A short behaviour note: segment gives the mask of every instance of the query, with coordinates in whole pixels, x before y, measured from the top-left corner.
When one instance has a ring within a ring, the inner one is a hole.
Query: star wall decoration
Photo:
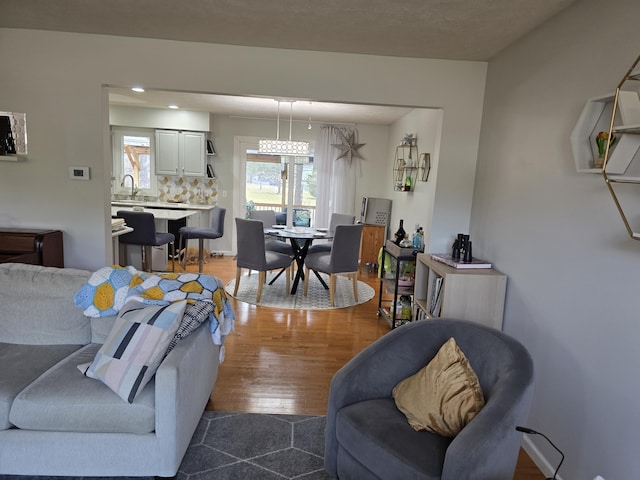
[[[337,160],[344,158],[349,162],[349,166],[351,166],[353,158],[357,158],[364,159],[358,151],[364,144],[354,143],[356,142],[355,135],[355,131],[350,131],[347,135],[340,130],[338,130],[341,136],[342,140],[342,144],[332,144],[333,147],[339,148],[341,152],[336,159]]]

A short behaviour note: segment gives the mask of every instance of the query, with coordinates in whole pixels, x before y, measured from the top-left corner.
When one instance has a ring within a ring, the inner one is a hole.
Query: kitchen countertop
[[[203,204],[179,203],[173,202],[149,201],[142,202],[138,201],[133,202],[126,200],[112,200],[110,205],[115,206],[131,207],[138,206],[151,209],[155,209],[186,210],[212,210],[215,205]]]
[[[153,214],[156,219],[169,220],[179,220],[199,213],[197,210],[177,209],[149,208],[143,208],[143,211]],[[136,205],[135,207],[115,206],[112,203],[111,212],[111,216],[117,216],[118,210],[135,211],[134,208],[142,207],[142,205]]]

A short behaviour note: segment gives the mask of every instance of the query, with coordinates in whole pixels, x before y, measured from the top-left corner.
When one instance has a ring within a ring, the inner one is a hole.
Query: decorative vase
[[[598,156],[594,161],[594,168],[602,168],[604,161],[604,156]]]

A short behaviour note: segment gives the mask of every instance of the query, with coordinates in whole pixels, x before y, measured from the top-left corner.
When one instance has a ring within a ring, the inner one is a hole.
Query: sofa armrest
[[[163,361],[157,371],[155,381],[156,432],[160,445],[168,452],[166,460],[167,476],[175,475],[193,434],[212,392],[218,372],[219,346],[213,344],[208,320],[191,334],[178,342],[175,347]]]

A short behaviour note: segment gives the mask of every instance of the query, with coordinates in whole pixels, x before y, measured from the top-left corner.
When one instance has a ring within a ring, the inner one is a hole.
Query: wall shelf
[[[637,68],[640,61],[640,55],[631,66],[617,87],[612,100],[609,115],[608,139],[605,146],[605,155],[601,172],[627,231],[630,237],[635,240],[640,240],[640,226],[638,220],[640,212],[637,206],[638,185],[640,186],[640,143],[640,110],[639,87],[640,73]],[[618,138],[616,142],[612,145],[612,138]],[[621,175],[611,175],[617,172]]]
[[[616,93],[590,98],[584,107],[571,135],[571,145],[577,172],[582,173],[601,173],[603,169],[593,167],[598,157],[598,150],[595,139],[600,131],[608,132],[610,125]],[[624,136],[616,133],[617,141],[611,149],[606,173],[613,175],[621,175],[626,173],[628,167],[640,150],[640,137]],[[618,98],[615,116],[617,125],[640,125],[640,98],[637,91],[621,91]]]
[[[419,165],[419,160],[417,143],[411,144],[403,144],[397,147],[394,161],[393,174],[394,190],[409,192],[414,190],[418,175]]]

